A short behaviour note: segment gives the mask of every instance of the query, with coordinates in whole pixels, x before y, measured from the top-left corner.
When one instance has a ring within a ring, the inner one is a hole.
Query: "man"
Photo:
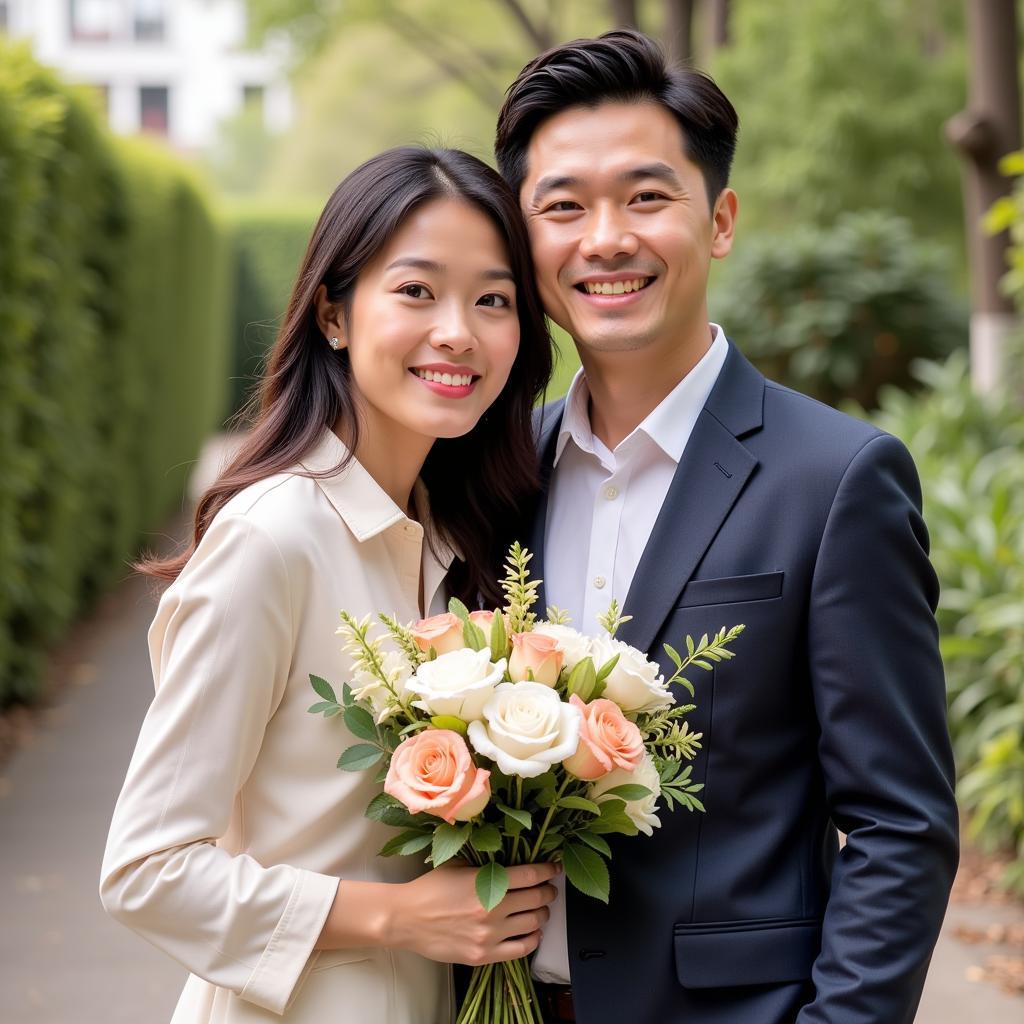
[[[537,512],[532,546],[548,603],[569,609],[578,628],[591,632],[613,596],[633,618],[618,635],[666,664],[662,644],[745,622],[734,660],[697,675],[695,729],[704,734],[693,777],[703,783],[707,814],[665,813],[653,837],[615,841],[609,906],[569,892],[556,905],[533,966],[551,1019],[598,1024],[903,1024],[912,1022],[957,863],[957,814],[934,612],[937,597],[915,468],[900,441],[763,378],[706,314],[709,263],[731,250],[738,203],[727,183],[738,125],[734,108],[710,79],[692,70],[668,70],[658,47],[639,33],[615,32],[555,48],[529,63],[510,88],[497,125],[498,166],[521,198],[547,313],[574,337],[583,364],[565,400],[545,409],[539,426],[546,491]]]

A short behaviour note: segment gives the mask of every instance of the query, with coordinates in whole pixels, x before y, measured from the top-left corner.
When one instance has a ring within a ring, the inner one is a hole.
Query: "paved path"
[[[4,921],[0,933],[0,1023],[5,1024],[167,1024],[183,979],[182,969],[104,915],[95,892],[108,822],[152,688],[144,635],[155,608],[149,584],[132,578],[114,592],[89,621],[78,628],[59,658],[68,682],[55,706],[44,715],[32,738],[0,772],[0,905]],[[947,928],[937,948],[917,1024],[1022,1024],[1024,1000],[967,980],[968,969],[984,960],[986,948],[961,944]],[[957,904],[950,911],[949,924],[984,925],[999,919],[1021,921],[1019,909]],[[219,449],[208,453],[199,470],[204,479],[222,456]],[[173,529],[180,537],[184,522]]]

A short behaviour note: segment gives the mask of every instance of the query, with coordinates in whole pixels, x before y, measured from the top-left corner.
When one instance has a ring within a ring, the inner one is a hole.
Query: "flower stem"
[[[530,853],[529,862],[534,863],[536,861],[541,844],[552,817],[560,799],[571,780],[571,776],[566,774],[546,815],[539,833],[536,840],[533,848]]]

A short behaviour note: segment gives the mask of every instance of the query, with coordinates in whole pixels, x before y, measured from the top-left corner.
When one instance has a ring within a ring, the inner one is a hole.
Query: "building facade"
[[[275,133],[287,127],[291,117],[291,97],[285,70],[286,54],[283,44],[256,50],[248,47],[245,0],[0,0],[0,31],[29,40],[37,59],[58,69],[66,79],[95,87],[114,131],[124,134],[147,132],[165,137],[175,147],[184,150],[201,150],[214,142],[222,120],[254,108],[268,131]]]

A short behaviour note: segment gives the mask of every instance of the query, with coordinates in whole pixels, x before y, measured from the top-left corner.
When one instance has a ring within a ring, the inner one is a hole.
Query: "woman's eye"
[[[403,286],[399,290],[400,293],[414,299],[426,298],[430,297],[430,292],[425,286],[418,284],[408,284]]]
[[[510,301],[506,296],[496,293],[488,293],[480,298],[477,304],[488,307],[497,308],[507,308],[511,305]]]

